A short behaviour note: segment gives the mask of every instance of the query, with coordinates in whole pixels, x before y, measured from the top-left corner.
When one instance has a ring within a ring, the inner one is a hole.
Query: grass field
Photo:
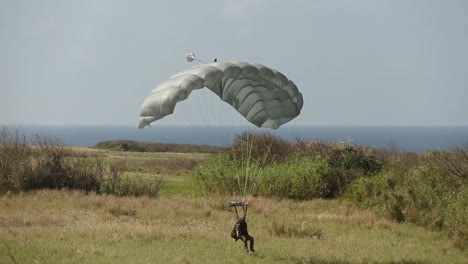
[[[0,196],[0,263],[468,263],[468,252],[458,249],[447,235],[410,224],[390,221],[369,210],[360,209],[347,202],[339,200],[316,200],[299,202],[283,199],[252,198],[248,214],[249,231],[255,237],[256,253],[243,252],[241,241],[235,242],[228,236],[235,222],[234,215],[225,209],[232,196],[196,197],[188,174],[182,171],[172,172],[161,170],[160,174],[164,176],[164,183],[158,198],[118,197],[107,195],[86,194],[78,191],[56,190],[45,190]],[[106,159],[130,161],[137,164],[155,160],[167,161],[178,158],[203,159],[205,154],[162,154],[95,151],[100,155],[104,155]]]

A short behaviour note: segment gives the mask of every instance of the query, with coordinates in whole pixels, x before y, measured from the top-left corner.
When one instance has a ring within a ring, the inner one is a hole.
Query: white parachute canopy
[[[251,123],[259,127],[265,127],[275,129],[295,118],[300,114],[303,104],[303,98],[295,84],[281,73],[264,65],[246,62],[225,61],[196,65],[172,76],[167,80],[158,85],[144,101],[141,107],[138,127],[143,128],[153,122],[173,113],[176,104],[188,98],[192,91],[206,87],[235,109]],[[195,59],[195,54],[187,52],[186,57],[187,61]]]

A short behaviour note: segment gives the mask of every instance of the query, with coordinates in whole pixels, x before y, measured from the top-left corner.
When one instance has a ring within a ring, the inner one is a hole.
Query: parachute
[[[206,87],[235,109],[251,123],[257,126],[275,129],[295,118],[300,114],[303,104],[303,98],[295,84],[281,73],[264,65],[254,63],[230,61],[225,61],[198,65],[187,69],[172,76],[167,80],[158,85],[144,101],[141,107],[138,127],[143,128],[153,122],[173,113],[177,103],[188,98],[192,91]],[[186,53],[187,62],[195,59],[195,54]]]
[[[186,54],[186,58],[187,62],[193,62],[191,61],[195,60],[195,54],[192,52],[187,52]]]

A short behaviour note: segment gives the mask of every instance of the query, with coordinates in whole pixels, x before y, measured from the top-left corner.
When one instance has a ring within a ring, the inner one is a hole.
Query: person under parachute
[[[231,212],[235,212],[236,218],[237,216],[237,221],[232,231],[231,232],[231,236],[235,241],[236,242],[239,240],[243,241],[244,245],[244,249],[247,251],[255,252],[254,247],[254,237],[253,237],[249,234],[246,219],[247,211],[247,207],[248,203],[242,202],[235,202],[231,201],[228,205],[228,208],[232,209]],[[242,207],[243,211],[243,216],[239,217],[237,209],[237,207]],[[247,246],[247,242],[249,242],[249,247]]]
[[[300,113],[303,106],[303,98],[296,85],[283,74],[262,64],[234,61],[228,61],[218,62],[216,57],[212,64],[198,59],[193,52],[186,52],[186,62],[198,61],[204,64],[177,73],[156,87],[148,97],[143,101],[140,111],[138,126],[141,129],[153,122],[172,114],[177,103],[186,99],[192,91],[206,87],[213,92],[221,99],[230,105],[255,126],[275,129],[297,117]],[[234,209],[237,221],[231,233],[231,237],[237,241],[241,239],[244,243],[244,249],[254,252],[254,238],[249,234],[246,221],[247,203],[243,202],[230,202],[227,208]],[[243,216],[239,217],[237,207],[243,207]]]

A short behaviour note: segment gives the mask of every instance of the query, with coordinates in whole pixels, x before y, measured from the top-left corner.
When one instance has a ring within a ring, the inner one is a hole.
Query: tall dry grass
[[[122,167],[111,164],[107,166],[100,155],[88,155],[82,151],[77,150],[63,144],[60,139],[36,136],[30,142],[18,131],[10,132],[5,126],[0,133],[0,194],[11,192],[15,193],[41,189],[69,189],[82,191],[120,195],[141,196],[139,195],[157,196],[161,187],[162,177],[158,176],[152,177],[128,177],[124,175]]]
[[[248,217],[249,231],[256,241],[256,254],[246,254],[242,248],[242,244],[231,239],[229,234],[235,222],[235,217],[225,209],[230,196],[221,196],[190,198],[176,197],[152,199],[147,197],[119,197],[107,195],[87,194],[77,191],[40,190],[19,195],[0,196],[0,235],[4,244],[0,245],[0,262],[10,263],[12,257],[19,263],[41,262],[50,263],[105,263],[110,262],[133,263],[303,263],[464,263],[466,254],[454,247],[451,240],[444,237],[438,232],[432,232],[410,225],[402,225],[380,217],[368,209],[361,209],[350,203],[333,200],[296,201],[286,199],[256,198],[250,203]]]

